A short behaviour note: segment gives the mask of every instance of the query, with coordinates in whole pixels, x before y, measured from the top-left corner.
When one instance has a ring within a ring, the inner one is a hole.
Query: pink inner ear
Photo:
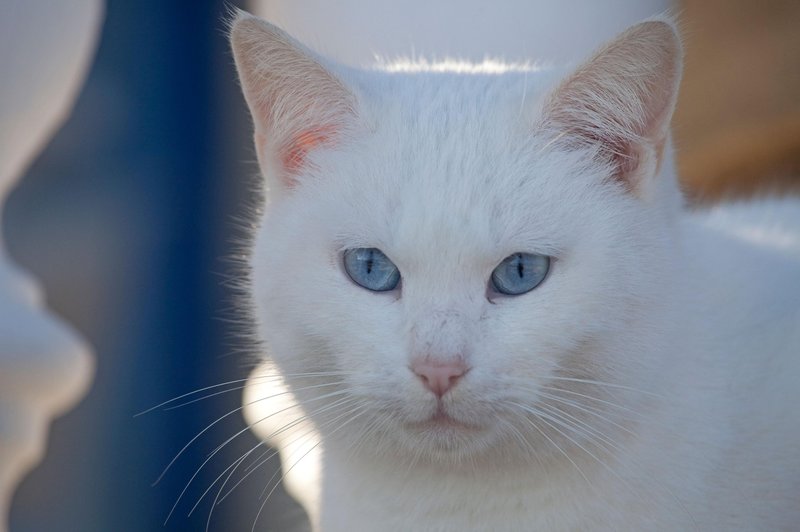
[[[613,177],[628,188],[632,188],[632,184],[629,180],[631,173],[635,171],[639,163],[639,155],[635,149],[632,141],[618,138],[613,135],[602,135],[588,128],[581,134],[592,144],[596,144],[603,147],[603,154],[613,165],[617,169]]]
[[[293,136],[291,140],[283,151],[281,162],[285,171],[291,174],[295,174],[302,168],[305,163],[305,159],[310,151],[330,141],[333,133],[329,127],[322,127],[301,132]]]

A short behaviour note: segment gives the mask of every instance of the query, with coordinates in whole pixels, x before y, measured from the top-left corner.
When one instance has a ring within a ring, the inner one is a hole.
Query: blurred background
[[[257,173],[248,119],[226,39],[227,5],[220,1],[171,2],[165,1],[109,1],[95,62],[71,117],[7,200],[4,219],[9,254],[42,282],[49,305],[80,331],[94,347],[98,370],[90,393],[74,411],[54,423],[45,460],[19,487],[12,508],[10,529],[14,532],[204,530],[211,500],[186,517],[199,496],[232,461],[258,442],[247,430],[199,473],[167,524],[161,527],[186,483],[216,446],[246,426],[238,412],[212,428],[182,455],[157,486],[151,486],[167,464],[192,437],[222,415],[241,407],[241,393],[233,392],[167,412],[159,411],[134,418],[135,414],[185,392],[245,377],[251,365],[237,336],[241,327],[233,323],[234,292],[227,281],[239,275],[232,261],[244,232],[245,210],[257,204],[249,191]],[[274,469],[267,468],[238,488],[237,497],[215,508],[211,530],[249,530],[260,504],[258,495]]]
[[[11,509],[11,531],[95,531],[204,530],[215,491],[187,518],[195,502],[224,469],[258,442],[246,431],[200,469],[166,525],[162,525],[190,478],[217,446],[246,426],[237,412],[216,425],[187,449],[154,488],[150,485],[187,442],[217,418],[241,406],[240,392],[223,394],[173,410],[134,415],[161,402],[203,387],[246,377],[251,365],[230,281],[240,276],[236,260],[251,210],[259,201],[253,192],[257,169],[250,139],[250,128],[224,32],[229,2],[197,0],[191,3],[110,0],[95,63],[72,115],[8,200],[3,216],[10,255],[42,281],[50,306],[76,327],[95,347],[98,368],[92,391],[75,410],[53,423],[47,458],[20,486]],[[695,204],[760,192],[800,191],[800,3],[796,1],[687,0],[677,5],[686,39],[686,75],[674,124],[679,164],[688,196]],[[249,530],[262,504],[259,495],[278,464],[276,460],[239,486],[232,496],[214,509],[210,530]],[[270,498],[258,522],[263,530],[286,530],[300,512],[279,492]]]

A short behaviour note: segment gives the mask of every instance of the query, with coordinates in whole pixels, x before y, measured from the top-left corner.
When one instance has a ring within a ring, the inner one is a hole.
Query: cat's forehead
[[[563,187],[557,185],[551,162],[537,147],[530,110],[543,95],[551,80],[527,79],[527,72],[508,75],[487,75],[395,76],[385,81],[380,94],[367,110],[372,127],[364,145],[358,173],[366,191],[375,192],[371,202],[380,205],[387,218],[386,231],[396,247],[421,249],[425,246],[461,254],[502,247],[519,232],[531,238],[546,232],[548,212],[563,193]]]

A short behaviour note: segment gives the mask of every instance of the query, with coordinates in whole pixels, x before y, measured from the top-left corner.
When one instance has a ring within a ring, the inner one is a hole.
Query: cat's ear
[[[258,159],[262,172],[268,177],[277,176],[279,184],[291,189],[296,183],[296,179],[306,163],[306,157],[314,149],[335,144],[338,138],[352,123],[355,116],[355,98],[339,79],[325,68],[313,53],[279,29],[258,18],[240,11],[231,26],[230,40],[244,95],[254,121],[254,136]]]
[[[603,162],[611,165],[613,176],[629,190],[640,195],[647,195],[648,182],[658,171],[669,134],[669,124],[676,102],[682,67],[681,44],[674,24],[668,20],[649,20],[633,26],[602,48],[590,59],[565,79],[550,95],[544,106],[542,117],[545,128],[555,133],[559,140],[579,146],[595,148]]]

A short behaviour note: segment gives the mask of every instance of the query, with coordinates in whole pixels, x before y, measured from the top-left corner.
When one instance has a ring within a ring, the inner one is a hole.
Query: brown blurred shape
[[[760,192],[800,192],[800,1],[794,0],[681,0],[679,13],[686,44],[686,68],[676,115],[673,121],[680,173],[687,195],[695,201],[711,201],[724,197],[741,197]]]

